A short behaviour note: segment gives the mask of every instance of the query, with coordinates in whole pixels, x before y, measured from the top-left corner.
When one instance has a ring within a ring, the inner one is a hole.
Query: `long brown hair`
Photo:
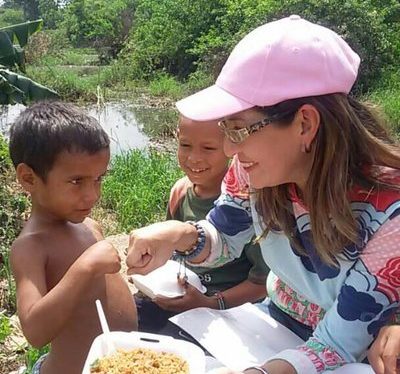
[[[331,94],[327,95],[289,100],[270,107],[261,108],[269,116],[276,116],[280,118],[279,113],[290,113],[276,125],[286,126],[291,123],[297,110],[304,104],[311,104],[319,111],[321,123],[317,135],[312,144],[312,150],[314,157],[310,174],[302,198],[309,211],[312,237],[315,249],[323,261],[332,264],[334,256],[339,254],[346,245],[357,242],[357,223],[352,211],[349,199],[349,192],[353,186],[357,185],[369,191],[387,188],[399,189],[399,187],[379,179],[379,175],[375,172],[379,166],[386,166],[391,168],[400,169],[400,155],[398,146],[392,138],[383,121],[374,111],[373,107],[361,103],[344,94]],[[304,248],[295,236],[295,220],[289,195],[289,184],[267,187],[256,191],[256,208],[266,224],[265,234],[271,230],[281,229],[300,252],[304,253]]]

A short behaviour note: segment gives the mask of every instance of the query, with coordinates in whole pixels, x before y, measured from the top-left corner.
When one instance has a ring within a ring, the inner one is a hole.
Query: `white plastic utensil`
[[[110,353],[117,350],[116,349],[115,345],[110,335],[110,331],[102,306],[101,302],[98,298],[95,302],[101,326],[104,336],[105,341],[107,346],[108,353]]]

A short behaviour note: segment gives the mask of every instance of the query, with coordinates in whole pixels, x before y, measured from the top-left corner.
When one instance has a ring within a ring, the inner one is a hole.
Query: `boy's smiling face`
[[[223,151],[223,143],[224,135],[218,126],[216,121],[204,122],[197,122],[181,117],[179,124],[178,135],[178,160],[181,168],[195,186],[195,193],[201,197],[202,192],[206,195],[212,193],[210,197],[219,193],[222,180],[227,170],[228,163],[228,159]]]
[[[48,173],[45,181],[35,175],[33,184],[30,192],[32,197],[33,208],[41,214],[55,220],[68,221],[75,223],[82,222],[91,212],[91,210],[98,200],[101,193],[101,186],[102,178],[106,173],[110,157],[110,153],[109,149],[104,149],[96,153],[92,154],[81,152],[74,152],[62,151],[57,157],[51,169]]]

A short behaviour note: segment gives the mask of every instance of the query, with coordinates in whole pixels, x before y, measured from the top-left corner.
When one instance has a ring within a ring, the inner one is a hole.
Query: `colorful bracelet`
[[[263,374],[269,374],[264,368],[257,366],[251,366],[253,367],[249,367],[244,370],[245,373],[248,370],[256,370]]]
[[[174,255],[178,257],[184,257],[186,261],[187,260],[190,260],[196,257],[201,253],[205,246],[206,240],[206,235],[204,229],[199,223],[192,221],[186,221],[186,223],[188,223],[195,227],[198,235],[196,242],[190,249],[183,251],[174,250]]]
[[[221,292],[216,292],[214,295],[215,298],[217,299],[218,305],[219,310],[225,310],[226,308],[225,301],[223,296]]]

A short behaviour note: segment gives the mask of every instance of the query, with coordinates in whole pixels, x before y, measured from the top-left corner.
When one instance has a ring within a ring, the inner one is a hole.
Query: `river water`
[[[123,153],[132,149],[142,149],[159,142],[167,139],[171,142],[171,135],[176,123],[176,113],[170,109],[158,108],[139,106],[129,102],[109,102],[99,107],[92,105],[85,106],[87,112],[98,120],[109,136],[111,141],[111,153],[114,155]],[[25,107],[20,104],[0,107],[0,132],[7,137],[10,126]]]

